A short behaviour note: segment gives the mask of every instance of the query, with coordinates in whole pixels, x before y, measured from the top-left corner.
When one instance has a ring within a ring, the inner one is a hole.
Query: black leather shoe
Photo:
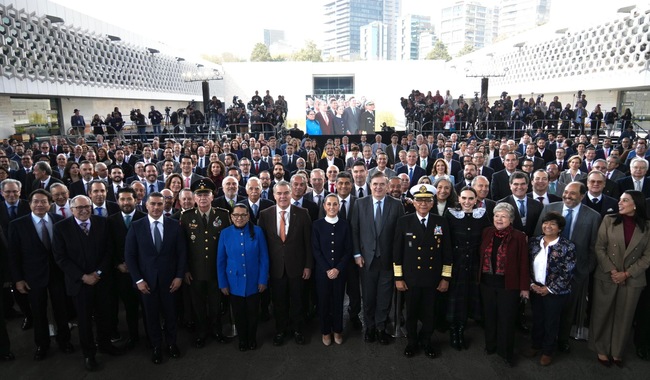
[[[301,345],[305,344],[305,339],[302,333],[298,332],[295,332],[294,335],[294,339],[296,343],[296,344]]]
[[[571,349],[571,347],[568,342],[564,341],[559,341],[557,347],[557,351],[560,352],[565,353],[569,353]]]
[[[36,361],[40,361],[45,359],[47,355],[48,348],[44,346],[37,346],[36,350],[34,354],[34,360]]]
[[[425,354],[428,358],[433,359],[437,358],[438,355],[434,349],[431,345],[427,345],[426,347],[425,345],[424,352]]]
[[[175,344],[173,344],[168,347],[168,355],[172,358],[179,358],[180,356],[180,351],[177,345]]]
[[[138,344],[139,340],[138,338],[129,337],[126,341],[124,347],[125,349],[130,350],[134,348]]]
[[[218,333],[215,333],[211,334],[211,336],[216,342],[223,343],[227,343],[227,341],[226,337],[222,334],[217,332]]]
[[[622,359],[613,359],[612,361],[617,367],[622,368],[624,367],[624,363]]]
[[[284,335],[283,333],[279,333],[275,335],[273,339],[273,345],[276,346],[280,346],[283,344],[284,340]]]
[[[246,342],[239,342],[239,351],[244,352],[248,350],[249,348],[248,343]]]
[[[27,330],[32,328],[33,326],[33,320],[30,318],[24,318],[21,328],[23,330]]]
[[[8,353],[1,355],[0,356],[0,361],[11,361],[15,360],[15,357],[13,353],[9,352]]]
[[[383,330],[377,333],[379,343],[383,345],[387,345],[391,343],[392,337],[384,331]]]
[[[123,352],[120,348],[119,348],[111,344],[106,344],[108,345],[103,345],[98,347],[98,351],[101,353],[106,354],[112,356],[118,356],[124,353]]]
[[[84,366],[87,371],[94,371],[98,369],[98,364],[95,358],[95,356],[88,356],[90,357],[85,357],[84,362]]]
[[[72,344],[69,342],[65,343],[63,343],[59,344],[59,347],[60,351],[66,354],[70,354],[74,352],[74,348]]]
[[[377,334],[377,333],[376,329],[372,328],[371,329],[367,329],[364,336],[364,341],[370,343],[371,343],[375,342]]]
[[[257,342],[254,340],[249,343],[249,349],[252,350],[256,350],[257,348]]]
[[[362,328],[362,323],[359,317],[352,317],[350,320],[352,327],[355,330],[361,330]]]
[[[161,364],[163,359],[162,358],[162,349],[159,347],[154,347],[153,350],[152,355],[152,359],[151,359],[154,364]]]
[[[194,343],[194,347],[199,348],[203,348],[205,345],[205,338],[197,338]]]
[[[416,351],[416,346],[412,345],[407,345],[404,350],[404,356],[408,358],[410,358],[414,356]]]

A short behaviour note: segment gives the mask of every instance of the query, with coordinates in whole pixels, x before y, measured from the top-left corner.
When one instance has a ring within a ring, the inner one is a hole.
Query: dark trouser
[[[584,288],[586,285],[587,280],[577,283],[572,280],[571,285],[571,292],[568,296],[565,302],[565,306],[561,315],[559,332],[558,333],[558,341],[563,343],[568,342],[572,326],[576,320],[576,315],[578,311],[578,306],[580,302],[580,298],[583,296]]]
[[[514,346],[515,324],[519,301],[519,291],[502,288],[498,288],[483,282],[480,287],[484,308],[485,344],[488,351],[497,351],[499,355],[508,360],[514,359]]]
[[[145,310],[147,331],[153,347],[162,347],[162,333],[160,323],[160,318],[161,312],[165,322],[165,340],[167,345],[176,344],[177,330],[177,325],[175,303],[175,293],[169,293],[169,283],[162,284],[162,281],[159,281],[154,291],[150,291],[150,294],[143,294],[142,297]]]
[[[361,296],[360,279],[359,268],[353,259],[349,264],[348,262],[346,285],[346,293],[349,299],[349,305],[348,312],[351,318],[358,318],[361,310]]]
[[[261,293],[260,294],[260,305],[261,313],[264,314],[268,314],[271,301],[271,291],[270,286]],[[269,280],[269,285],[271,285],[270,282]]]
[[[569,296],[567,295],[560,295],[550,294],[543,296],[531,292],[530,297],[533,316],[532,341],[533,348],[537,349],[541,349],[544,355],[552,356],[557,344],[556,340],[560,325],[560,320],[564,307]]]
[[[385,330],[388,316],[390,309],[394,284],[393,279],[393,270],[384,270],[380,268],[379,258],[375,258],[371,265],[360,270],[361,275],[363,296],[364,320],[367,329],[371,329],[376,328],[381,331]]]
[[[84,357],[94,356],[96,352],[95,339],[94,339],[92,323],[94,317],[97,327],[97,343],[100,347],[110,345],[110,305],[107,301],[109,298],[109,290],[110,284],[102,282],[105,280],[101,280],[93,286],[83,284],[78,294],[73,297],[74,304],[77,312],[80,343]]]
[[[329,279],[324,271],[317,276],[315,283],[318,297],[318,311],[321,329],[321,334],[326,335],[333,332],[338,333],[343,333],[343,305],[345,289],[346,275],[340,276],[333,280]]]
[[[113,288],[114,304],[112,305],[113,309],[113,315],[112,322],[113,330],[116,331],[118,324],[118,312],[119,310],[118,299],[121,299],[124,305],[126,320],[130,338],[138,340],[139,334],[139,320],[138,309],[141,303],[139,292],[133,285],[132,279],[129,273],[123,273],[119,272],[115,274],[115,285]]]
[[[2,288],[2,291],[4,296],[4,300],[3,311],[6,313],[9,309],[13,308],[14,303],[17,304],[20,310],[24,315],[25,318],[32,319],[32,313],[27,295],[21,293],[15,290],[12,282],[11,287]]]
[[[175,299],[176,308],[176,312],[178,317],[182,322],[186,324],[194,322],[194,315],[192,303],[192,298],[191,291],[187,285],[183,284],[177,292]]]
[[[258,313],[260,302],[260,294],[258,293],[245,297],[230,295],[230,301],[237,329],[239,342],[248,343],[256,341],[258,318]]]
[[[304,318],[303,297],[303,288],[304,282],[302,277],[289,278],[286,273],[280,278],[271,278],[272,287],[271,292],[275,315],[276,323],[276,333],[284,333],[289,327],[296,332],[302,332]]]
[[[436,295],[436,287],[421,287],[411,286],[405,293],[405,300],[407,317],[405,325],[407,330],[408,344],[415,345],[419,342],[426,345],[430,344],[430,340],[433,332],[434,318],[434,306]],[[422,325],[418,339],[418,320],[421,321]]]
[[[66,304],[65,284],[63,279],[51,279],[47,287],[37,288],[33,288],[29,291],[28,296],[33,314],[34,340],[37,346],[49,347],[50,343],[49,327],[47,315],[48,293],[52,307],[54,319],[56,323],[57,329],[56,341],[60,344],[70,343],[70,330],[68,326],[68,314]]]
[[[642,292],[638,302],[635,315],[634,330],[634,343],[637,348],[650,349],[650,288],[646,287]],[[649,277],[650,269],[646,271],[646,277]]]
[[[221,294],[216,277],[214,280],[204,281],[193,280],[189,286],[192,300],[192,304],[195,314],[197,329],[198,338],[205,338],[210,327],[214,333],[222,334],[221,312],[220,308]]]
[[[0,355],[7,355],[10,351],[10,343],[9,338],[6,327],[6,322],[4,316],[4,297],[5,295],[3,291],[0,295]]]

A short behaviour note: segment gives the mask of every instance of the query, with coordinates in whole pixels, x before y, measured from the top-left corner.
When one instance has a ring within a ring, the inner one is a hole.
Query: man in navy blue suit
[[[133,222],[127,234],[125,248],[125,259],[133,280],[142,295],[147,321],[147,328],[153,349],[152,360],[154,364],[162,364],[162,332],[160,324],[160,315],[164,315],[165,325],[165,337],[168,355],[173,358],[180,358],[180,352],[176,342],[177,330],[175,300],[174,294],[180,287],[187,268],[186,245],[184,235],[179,224],[171,219],[163,217],[164,202],[163,195],[157,191],[148,195],[147,203],[148,217]]]
[[[410,183],[410,187],[415,186],[418,182],[419,178],[427,174],[426,173],[425,170],[420,167],[417,163],[418,153],[416,150],[410,150],[407,154],[407,165],[400,167],[397,172],[398,176],[401,173],[405,173],[409,175]]]

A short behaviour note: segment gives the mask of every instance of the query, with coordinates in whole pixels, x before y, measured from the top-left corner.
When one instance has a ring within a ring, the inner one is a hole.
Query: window
[[[337,76],[335,77],[314,77],[314,95],[327,95],[350,94],[354,94],[354,76]]]

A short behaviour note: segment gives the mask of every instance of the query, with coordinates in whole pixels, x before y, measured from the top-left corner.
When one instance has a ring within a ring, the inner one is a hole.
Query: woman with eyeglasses
[[[266,289],[268,281],[269,263],[267,243],[262,229],[250,222],[248,208],[245,204],[237,203],[233,208],[231,216],[233,224],[221,231],[219,241],[217,259],[217,274],[219,287],[224,295],[229,296],[238,333],[240,351],[255,350],[257,346],[256,336],[260,299],[260,293]]]

